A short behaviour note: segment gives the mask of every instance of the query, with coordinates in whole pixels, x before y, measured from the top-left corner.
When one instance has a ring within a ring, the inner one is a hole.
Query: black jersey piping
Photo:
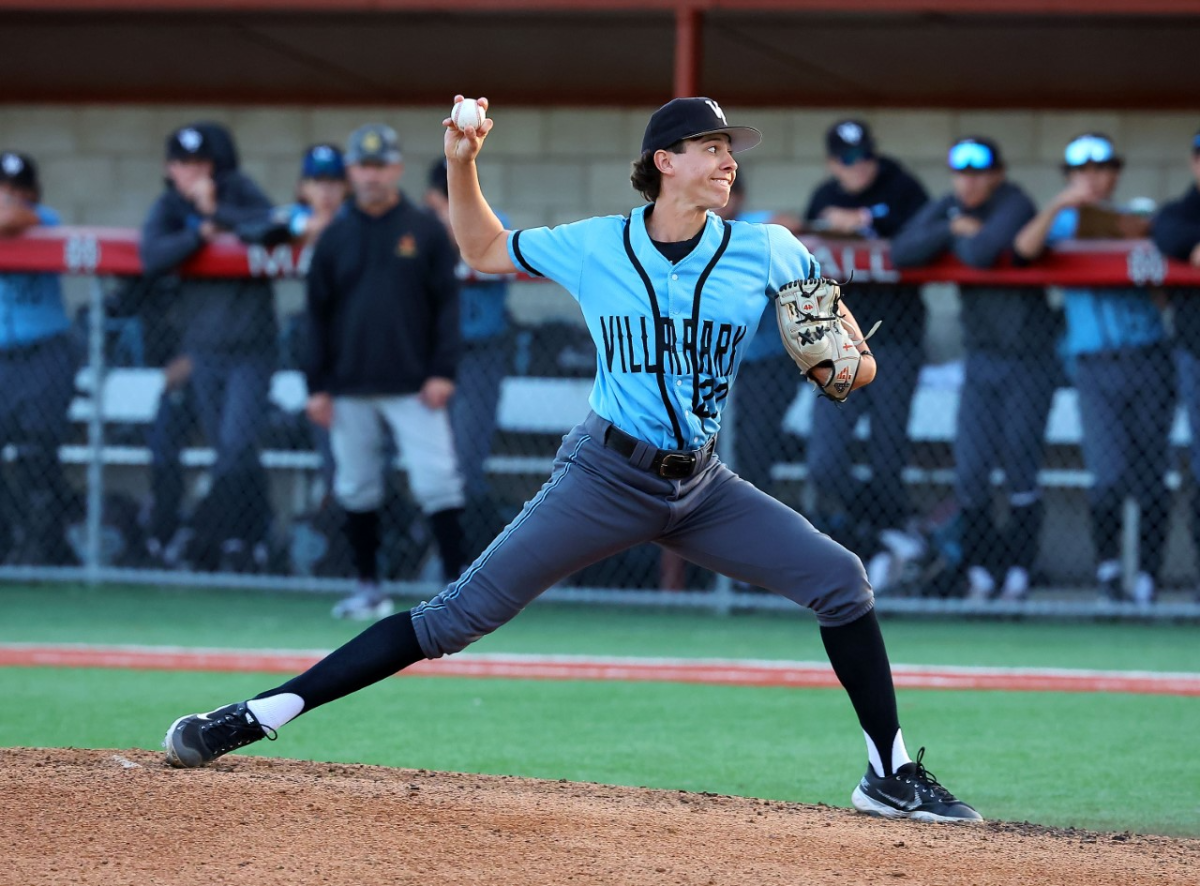
[[[519,239],[523,231],[517,230],[512,237],[512,241],[513,253],[522,267],[531,274],[538,277],[543,277],[544,275],[532,267],[524,257],[519,246]]]
[[[661,398],[671,423],[672,430],[675,436],[678,450],[683,450],[686,444],[679,420],[672,405],[665,378],[665,358],[662,331],[662,318],[660,317],[656,292],[646,271],[637,258],[632,246],[630,230],[632,220],[626,217],[623,233],[623,242],[627,256],[643,282],[649,298],[654,329],[656,360],[656,372]]]
[[[692,407],[694,413],[698,414],[699,402],[699,382],[700,366],[698,345],[700,333],[700,308],[703,287],[718,261],[722,258],[731,238],[732,227],[722,218],[723,234],[722,241],[698,279],[694,293],[692,312],[692,321],[694,325],[693,352],[691,356],[693,367],[693,377],[692,382],[693,400]]]

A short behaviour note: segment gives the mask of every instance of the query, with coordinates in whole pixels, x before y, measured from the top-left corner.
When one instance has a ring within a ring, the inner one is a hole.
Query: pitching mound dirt
[[[4,846],[0,884],[129,884],[133,886],[240,884],[259,886],[414,884],[425,886],[568,884],[691,884],[723,886],[908,883],[917,886],[1020,884],[1071,886],[1196,884],[1200,868],[1200,840],[1082,832],[1003,823],[947,827],[873,820],[842,809],[729,797],[512,778],[238,757],[226,758],[207,770],[177,771],[164,766],[161,755],[139,750],[0,749],[0,832]]]

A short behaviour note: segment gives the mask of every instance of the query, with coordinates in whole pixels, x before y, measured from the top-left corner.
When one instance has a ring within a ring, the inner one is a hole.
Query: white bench
[[[533,434],[563,434],[587,414],[591,379],[510,376],[503,380],[496,422],[500,430]],[[947,443],[953,440],[962,378],[961,363],[924,366],[913,404],[908,431],[913,442]],[[165,380],[161,369],[115,369],[107,374],[102,395],[103,414],[107,422],[131,424],[152,423]],[[1057,389],[1046,429],[1046,442],[1055,445],[1078,446],[1081,430],[1075,389]],[[302,372],[281,370],[272,376],[270,400],[286,412],[302,411],[307,394]],[[548,473],[552,457],[492,454],[485,465],[491,473]],[[799,385],[797,395],[785,415],[784,428],[801,437],[808,437],[815,396],[809,385]],[[268,469],[317,470],[321,458],[312,451],[264,450],[261,461]],[[81,394],[71,404],[69,414],[73,423],[89,422],[94,406],[91,371],[84,368],[76,379]],[[104,463],[115,465],[148,465],[149,451],[139,446],[106,446],[103,451]],[[1089,485],[1089,475],[1082,469],[1046,469],[1041,472],[1042,485],[1079,488]],[[951,483],[951,468],[924,469],[909,466],[903,474],[909,483]],[[803,480],[808,472],[802,463],[778,462],[771,474],[777,480]],[[1187,446],[1191,434],[1183,408],[1177,410],[1170,440],[1174,446]],[[181,454],[185,466],[199,468],[213,464],[211,448],[188,448]],[[88,446],[68,445],[59,450],[64,463],[85,464],[90,458]],[[866,439],[869,434],[869,418],[863,417],[856,429],[857,438]],[[1176,471],[1167,476],[1173,488],[1181,481]],[[857,465],[854,472],[866,478],[867,466]]]

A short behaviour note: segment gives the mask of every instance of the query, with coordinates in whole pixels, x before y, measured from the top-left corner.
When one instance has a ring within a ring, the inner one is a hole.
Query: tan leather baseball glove
[[[836,401],[844,401],[853,388],[864,353],[857,346],[877,331],[878,322],[865,337],[841,304],[841,285],[836,281],[823,277],[817,279],[794,281],[781,287],[776,300],[778,324],[785,348],[808,380],[812,382],[820,394]]]

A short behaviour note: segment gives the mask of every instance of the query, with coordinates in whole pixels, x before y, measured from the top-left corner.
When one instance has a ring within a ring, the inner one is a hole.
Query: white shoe
[[[1025,599],[1028,593],[1030,583],[1028,571],[1021,566],[1011,566],[1007,571],[1000,593],[1000,599],[1007,601],[1020,601]]]
[[[893,528],[880,530],[879,535],[880,542],[893,554],[899,559],[905,561],[917,559],[925,554],[927,545],[924,538],[916,533]]]
[[[968,584],[967,599],[974,602],[984,602],[990,599],[995,589],[995,581],[988,570],[980,566],[970,566],[967,571]]]
[[[1155,602],[1156,596],[1156,582],[1150,574],[1145,572],[1139,572],[1135,579],[1132,596],[1135,603],[1140,606],[1149,606]]]
[[[895,559],[892,553],[885,551],[880,551],[870,558],[866,567],[868,579],[874,592],[877,594],[885,592],[891,582],[891,575]]]
[[[1096,576],[1099,592],[1099,598],[1101,603],[1120,603],[1124,597],[1121,578],[1121,567],[1118,560],[1106,560],[1100,562],[1097,567]]]
[[[380,619],[392,614],[395,607],[391,598],[382,593],[377,585],[360,585],[360,591],[340,601],[333,607],[331,614],[335,618],[359,621],[366,621]]]

